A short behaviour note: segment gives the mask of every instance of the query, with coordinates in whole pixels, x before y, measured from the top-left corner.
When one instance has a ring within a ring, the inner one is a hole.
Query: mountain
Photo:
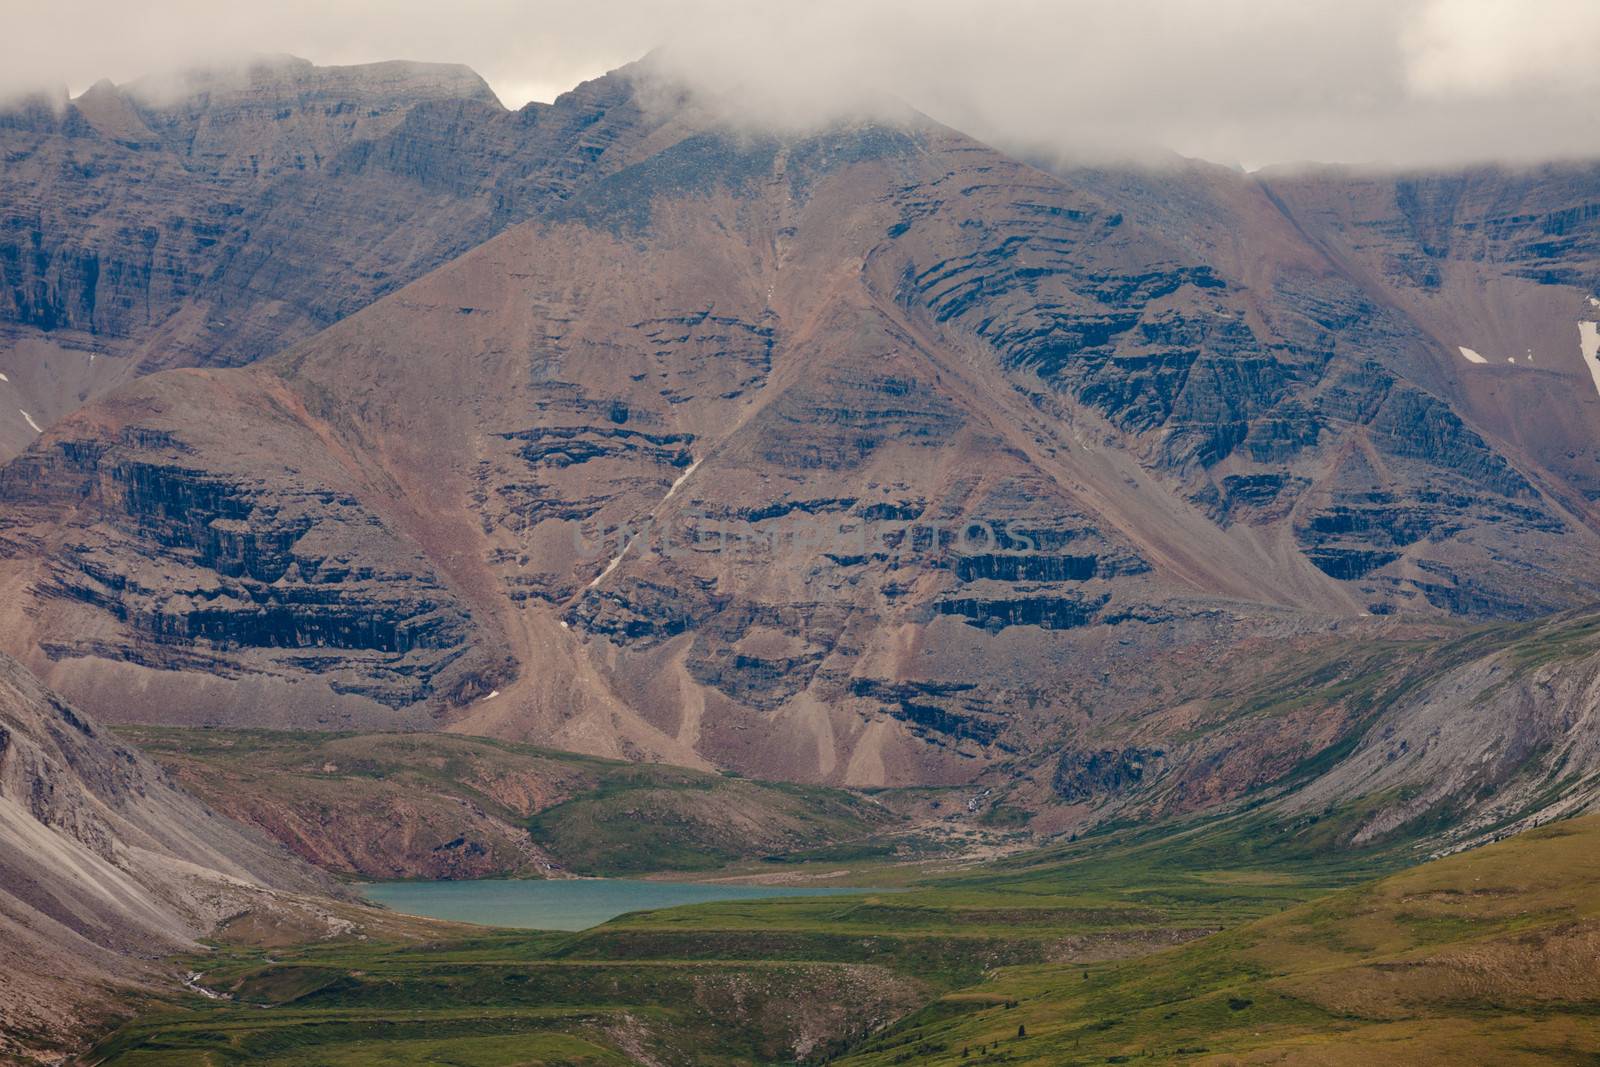
[[[1256,644],[1222,670],[1216,690],[1203,699],[1151,708],[1110,745],[1067,748],[1057,759],[1022,777],[994,775],[1004,805],[1042,811],[1065,802],[1071,811],[1038,820],[1038,829],[1111,821],[1157,823],[1245,798],[1287,820],[1351,813],[1338,841],[1344,847],[1407,845],[1423,855],[1458,851],[1597,807],[1600,763],[1594,745],[1594,720],[1600,709],[1600,621],[1590,609],[1527,622],[1461,628],[1429,636],[1415,628],[1347,635],[1341,640],[1280,638],[1277,649]]]
[[[1246,274],[1280,258],[1272,250],[1295,244],[1309,251],[1343,288],[1390,320],[1402,320],[1404,336],[1386,354],[1412,380],[1444,399],[1511,453],[1553,474],[1548,486],[1581,511],[1597,498],[1591,383],[1600,367],[1584,326],[1600,316],[1600,232],[1595,225],[1600,164],[1573,162],[1521,168],[1482,166],[1446,172],[1381,173],[1345,168],[1275,168],[1247,177],[1223,168],[1186,161],[1161,174],[1056,167],[1065,178],[1125,203],[1174,242],[1187,244],[1206,259]],[[1588,378],[1573,378],[1574,366],[1583,366]]]
[[[903,829],[906,823],[882,804],[836,790],[752,781],[704,771],[600,759],[471,737],[419,733],[367,735],[122,726],[119,732],[160,765],[185,789],[218,812],[258,829],[313,864],[339,874],[374,880],[601,876],[712,869],[752,857],[798,857],[831,851],[888,852],[893,846],[862,841]]]
[[[0,644],[92,712],[125,721],[369,730],[441,728],[606,755],[821,783],[998,787],[1060,828],[1134,809],[1193,810],[1375,757],[1377,709],[1338,687],[1415,649],[1448,648],[1476,625],[1577,610],[1597,597],[1593,431],[1600,396],[1582,347],[1595,301],[1594,166],[1405,177],[1331,171],[1250,175],[1194,163],[1147,171],[1031,166],[912,113],[783,136],[727,126],[644,63],[512,116],[441,74],[447,98],[406,102],[354,126],[295,120],[279,139],[244,119],[184,172],[183,185],[251,200],[218,243],[231,249],[164,321],[246,304],[212,344],[124,365],[153,370],[57,421],[0,472]],[[1287,671],[1307,699],[1282,704],[1257,689]],[[1584,715],[1542,709],[1532,718],[1568,738]],[[210,105],[183,107],[150,129],[192,129]],[[1494,751],[1508,769],[1531,750],[1509,734]],[[61,338],[32,312],[16,336]],[[39,179],[71,204],[82,191]]]
[[[575,183],[612,171],[657,124],[613,83],[584,86],[551,104],[506,111],[478,75],[460,66],[401,62],[322,68],[292,57],[262,57],[246,65],[118,85],[103,81],[73,100],[35,98],[0,109],[0,369],[0,457],[14,455],[54,419],[121,382],[163,367],[238,365],[274,353],[476,245],[506,226],[567,197]]]
[[[87,1028],[99,1025],[137,991],[176,981],[157,957],[198,948],[197,941],[225,922],[251,913],[306,912],[289,893],[329,893],[327,881],[261,837],[212,812],[179,789],[144,757],[110,737],[97,723],[44,689],[14,661],[0,656],[0,1021],[0,1058],[46,1055],[73,1044]]]

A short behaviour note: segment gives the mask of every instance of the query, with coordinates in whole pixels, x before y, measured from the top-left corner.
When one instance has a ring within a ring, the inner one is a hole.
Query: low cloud
[[[1600,63],[1596,62],[1594,43],[1600,39],[1600,7],[1590,0],[1542,0],[1536,3],[1512,3],[1501,0],[1436,0],[1423,6],[1406,25],[1404,36],[1408,87],[1420,98],[1493,101],[1499,98],[1556,98],[1600,93]]]
[[[153,70],[206,63],[227,52],[289,52],[325,64],[399,58],[462,62],[479,71],[510,106],[545,98],[660,46],[658,61],[740,122],[794,124],[827,121],[892,97],[1003,146],[1084,158],[1149,154],[1159,149],[1245,165],[1307,160],[1409,165],[1600,156],[1600,69],[1583,45],[1600,27],[1593,0],[1295,0],[1079,0],[997,0],[985,6],[951,0],[673,0],[472,0],[446,5],[420,0],[225,5],[179,0],[130,5],[90,0],[68,8],[40,4],[11,14],[0,54],[0,91],[64,84],[77,93],[102,76],[123,82]]]

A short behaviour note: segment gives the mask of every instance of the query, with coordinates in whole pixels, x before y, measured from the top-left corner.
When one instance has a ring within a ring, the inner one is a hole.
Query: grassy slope
[[[960,993],[997,967],[1045,965],[1076,977],[1076,966],[1146,954],[1275,912],[1354,881],[1386,856],[1346,854],[1331,862],[1321,843],[1329,825],[1272,825],[1255,816],[1178,831],[1113,834],[1021,859],[958,870],[857,868],[855,877],[909,883],[903,893],[720,904],[633,915],[576,935],[485,931],[480,937],[444,936],[428,946],[342,942],[272,952],[232,949],[201,963],[207,986],[237,992],[240,1003],[195,1002],[126,1027],[99,1053],[114,1064],[459,1064],[659,1062],[688,1064],[780,1061],[842,1053],[896,1018]],[[278,1005],[263,1012],[252,1000]]]
[[[1421,866],[1359,888],[1342,891],[1178,950],[1128,963],[1086,967],[1032,966],[1002,970],[989,981],[946,997],[868,1044],[849,1061],[858,1064],[986,1062],[1060,1064],[1172,1060],[1201,1063],[1574,1063],[1600,1058],[1600,817],[1550,825],[1487,848]]]
[[[895,822],[881,806],[841,790],[755,782],[669,766],[619,762],[483,739],[443,734],[340,734],[129,727],[120,732],[163,765],[182,786],[230,817],[259,826],[310,860],[340,873],[380,878],[539,875],[550,861],[575,873],[616,875],[668,869],[704,871],[747,856],[810,850],[855,841]]]
[[[801,876],[850,870],[849,882],[907,886],[902,894],[721,904],[630,916],[575,936],[496,932],[409,948],[379,941],[282,950],[271,958],[236,949],[204,964],[212,986],[277,991],[273,1009],[198,1002],[127,1028],[105,1049],[113,1063],[490,1064],[580,1062],[736,1063],[844,1054],[863,1064],[935,1063],[1276,1062],[1600,1062],[1599,820],[1575,820],[1371,882],[1416,860],[1412,832],[1394,835],[1386,846],[1351,850],[1351,833],[1392,797],[1370,797],[1349,808],[1289,817],[1268,804],[1183,825],[1109,826],[1082,840],[971,867],[895,866],[838,860],[784,865]],[[1562,629],[1506,627],[1462,636],[1432,651],[1433,668],[1509,648],[1516,668],[1589,653],[1592,620],[1572,619]],[[1415,679],[1388,669],[1391,649],[1312,672],[1245,713],[1269,716],[1306,689],[1337,688],[1359,714],[1404,694]],[[589,800],[570,809],[573,847],[631,818],[631,797],[653,791],[620,773],[614,788],[587,783]]]

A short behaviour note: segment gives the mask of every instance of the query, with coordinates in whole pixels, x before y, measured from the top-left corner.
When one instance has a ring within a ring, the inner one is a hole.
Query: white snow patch
[[[1598,393],[1600,391],[1600,323],[1592,322],[1579,322],[1580,348],[1583,361],[1590,372]]]
[[[42,433],[42,429],[35,421],[29,413],[19,408],[19,412],[23,417],[29,426],[37,433]]]
[[[564,619],[559,621],[561,628],[566,629],[570,629],[569,623]]]
[[[4,382],[9,383],[9,379],[4,373],[0,373],[0,382]]]
[[[1474,350],[1464,346],[1458,346],[1459,353],[1470,362],[1477,364],[1487,364],[1487,359]]]
[[[496,689],[492,691],[482,698],[480,702],[486,702],[495,698],[500,695],[500,691]]]
[[[1591,295],[1588,299],[1589,304],[1600,309],[1600,298]]]
[[[599,585],[603,580],[619,566],[631,545],[631,540],[625,543],[616,556],[598,576],[589,583],[586,589],[592,589]]]
[[[671,486],[663,499],[663,503],[671,498],[678,490],[693,474],[700,464],[701,461],[695,460]]]

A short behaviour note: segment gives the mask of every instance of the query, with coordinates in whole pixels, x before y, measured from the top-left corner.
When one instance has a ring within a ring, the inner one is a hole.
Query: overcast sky
[[[248,52],[288,52],[325,64],[401,58],[465,62],[484,76],[509,107],[545,99],[661,45],[677,70],[759,121],[813,121],[848,111],[860,100],[886,91],[949,123],[1006,146],[1090,156],[1166,147],[1183,154],[1249,166],[1303,160],[1413,165],[1471,160],[1600,157],[1600,0],[800,0],[336,0],[234,3],[215,0],[83,0],[70,4],[2,0],[6,33],[0,41],[0,93],[37,85],[66,85],[75,94],[103,76],[117,81]]]

